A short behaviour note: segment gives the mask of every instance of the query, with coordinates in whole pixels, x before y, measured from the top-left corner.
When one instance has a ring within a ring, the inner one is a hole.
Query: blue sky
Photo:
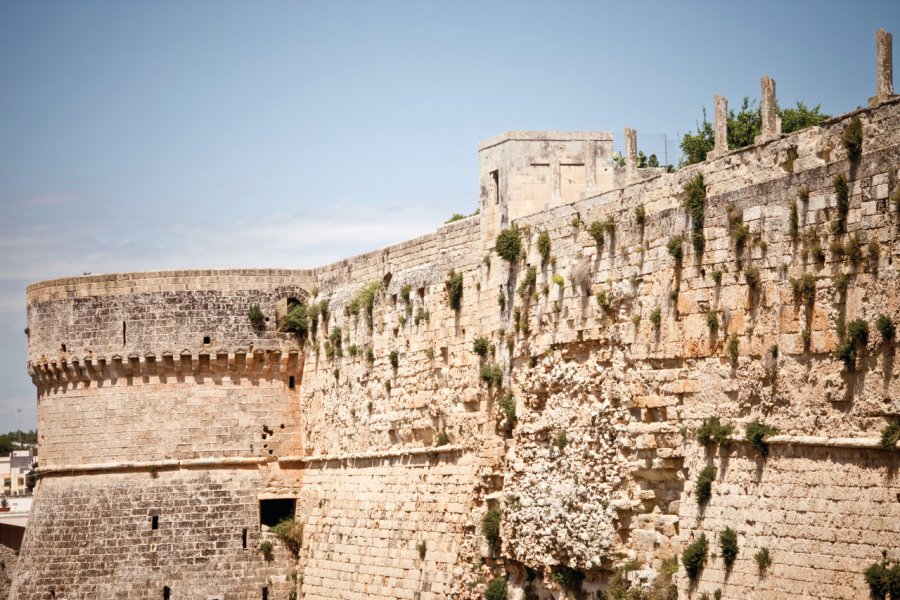
[[[733,107],[744,96],[759,97],[759,78],[765,73],[776,79],[781,104],[802,100],[835,115],[864,104],[874,91],[874,30],[881,27],[900,35],[900,2],[653,2],[636,2],[143,2],[4,2],[0,13],[0,431],[16,428],[19,408],[24,428],[35,427],[35,395],[25,370],[24,289],[29,282],[72,274],[187,267],[311,267],[430,231],[454,212],[471,212],[477,206],[477,142],[509,129],[584,129],[620,132],[627,125],[645,133],[681,134],[693,127],[715,92],[727,95]]]

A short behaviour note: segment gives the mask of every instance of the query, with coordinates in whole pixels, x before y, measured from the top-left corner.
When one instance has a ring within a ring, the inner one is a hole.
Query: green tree
[[[751,145],[762,131],[761,109],[757,101],[745,97],[738,111],[730,110],[727,116],[727,136],[729,149],[733,150]],[[685,134],[681,142],[681,148],[684,154],[683,166],[705,161],[707,154],[714,149],[714,126],[708,119],[704,107],[702,122],[697,125],[697,132]],[[810,108],[798,100],[796,107],[783,109],[776,106],[777,113],[782,118],[782,133],[790,133],[819,124],[831,116],[821,112],[821,104]]]

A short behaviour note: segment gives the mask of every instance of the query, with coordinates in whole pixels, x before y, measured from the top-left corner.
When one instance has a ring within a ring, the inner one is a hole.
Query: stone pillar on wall
[[[625,126],[624,131],[626,170],[629,180],[636,179],[637,161],[637,153],[636,130]]]
[[[874,106],[879,103],[894,97],[893,77],[892,68],[892,34],[880,28],[876,33],[876,92],[875,96],[869,99],[869,105]]]
[[[765,141],[776,139],[780,136],[780,124],[777,116],[776,101],[775,81],[766,75],[761,78],[761,113],[762,121],[761,125],[762,129],[761,134],[756,141]]]
[[[715,158],[723,155],[728,152],[727,129],[727,98],[718,94],[714,94],[714,137],[715,145],[713,151],[709,153],[708,158]]]

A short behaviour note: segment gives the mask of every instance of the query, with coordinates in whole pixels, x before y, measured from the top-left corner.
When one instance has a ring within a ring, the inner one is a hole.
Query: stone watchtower
[[[55,280],[32,285],[27,292],[30,373],[37,388],[40,461],[35,503],[21,552],[22,562],[10,597],[19,599],[160,598],[201,598],[205,599],[286,597],[290,565],[265,559],[256,549],[270,535],[264,527],[293,512],[293,473],[283,474],[282,494],[262,493],[278,470],[276,457],[294,452],[299,443],[299,384],[304,364],[296,336],[275,331],[277,305],[306,299],[306,271],[236,270],[156,272],[104,275]],[[248,312],[258,305],[265,318],[251,321]]]

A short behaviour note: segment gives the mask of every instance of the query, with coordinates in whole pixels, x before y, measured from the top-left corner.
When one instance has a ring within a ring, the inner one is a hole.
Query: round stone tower
[[[34,284],[27,291],[29,368],[38,396],[39,466],[34,506],[11,595],[16,599],[161,598],[233,599],[288,597],[296,582],[295,563],[279,544],[268,558],[258,548],[272,535],[265,526],[293,512],[300,471],[281,472],[276,459],[301,447],[298,391],[304,367],[298,336],[277,332],[276,320],[290,303],[306,301],[308,271],[268,270],[154,272],[77,277]],[[248,316],[254,306],[260,307],[263,319]]]

